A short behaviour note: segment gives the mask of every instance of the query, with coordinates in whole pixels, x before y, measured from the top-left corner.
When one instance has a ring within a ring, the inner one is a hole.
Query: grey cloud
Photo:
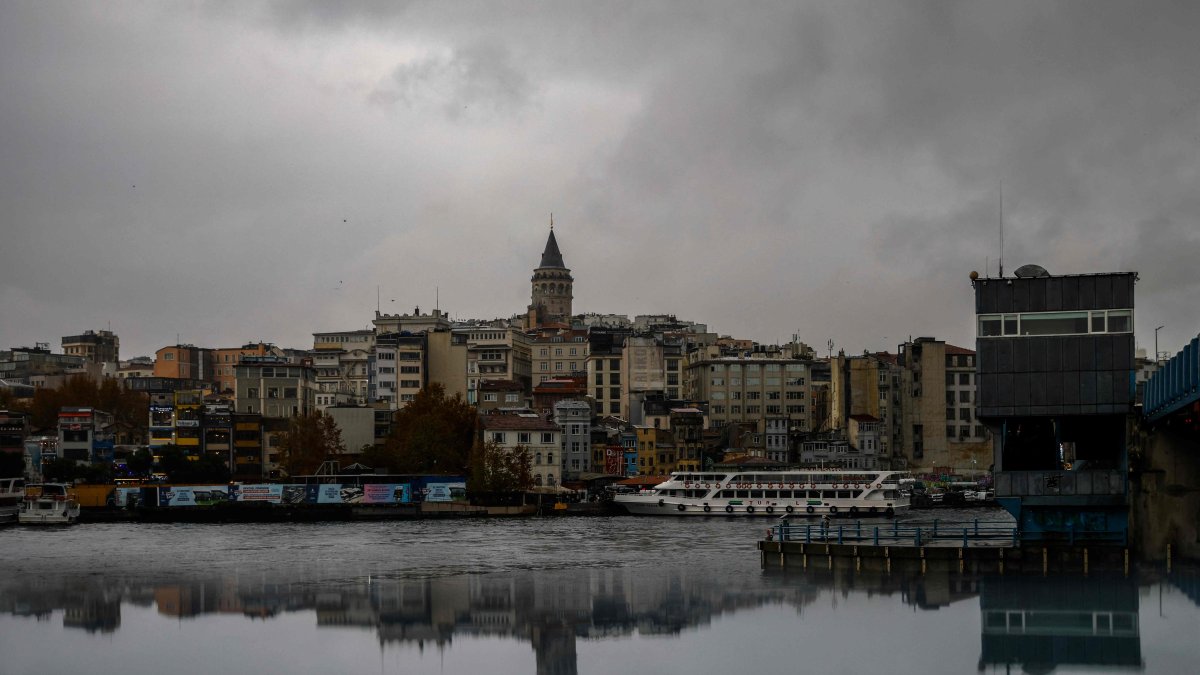
[[[440,109],[451,119],[481,119],[492,113],[505,114],[516,113],[529,104],[535,88],[527,76],[513,64],[509,50],[500,44],[486,43],[469,45],[446,57],[431,56],[418,61],[399,64],[389,78],[369,94],[368,99],[371,103],[384,106],[402,105],[408,107],[432,106]]]

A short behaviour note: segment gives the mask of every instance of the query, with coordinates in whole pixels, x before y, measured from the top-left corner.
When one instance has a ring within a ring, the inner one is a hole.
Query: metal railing
[[[890,525],[864,524],[860,520],[850,524],[796,524],[782,522],[770,528],[768,537],[780,542],[793,541],[816,543],[854,544],[880,546],[889,545],[922,547],[932,545],[971,547],[1005,545],[1017,547],[1021,537],[1021,531],[1015,526],[990,522],[981,522],[977,519],[969,521],[943,521],[937,519],[927,522],[905,522],[893,521]]]

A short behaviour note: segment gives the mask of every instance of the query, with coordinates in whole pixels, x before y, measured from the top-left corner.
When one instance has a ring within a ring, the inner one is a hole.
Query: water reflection
[[[103,634],[120,630],[122,606],[152,607],[160,616],[180,620],[222,614],[269,620],[289,612],[313,612],[318,628],[356,628],[373,632],[380,645],[450,646],[456,638],[505,637],[527,642],[534,651],[538,673],[578,673],[577,640],[672,635],[709,625],[718,616],[770,605],[792,607],[800,618],[820,596],[871,598],[874,605],[899,603],[920,611],[938,611],[961,604],[979,608],[981,640],[977,666],[1044,674],[1063,666],[1143,669],[1137,584],[1128,578],[977,577],[952,570],[912,569],[873,570],[832,563],[826,568],[780,571],[730,578],[681,570],[609,569],[537,571],[416,579],[364,578],[338,582],[297,581],[273,584],[265,575],[146,581],[123,576],[7,584],[0,589],[0,612],[49,622],[61,611],[61,627]],[[1171,579],[1195,603],[1200,596],[1198,576],[1182,572]]]

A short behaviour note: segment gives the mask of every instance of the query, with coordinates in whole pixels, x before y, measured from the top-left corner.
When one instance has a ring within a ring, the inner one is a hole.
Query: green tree
[[[468,492],[486,499],[523,492],[532,487],[532,459],[529,450],[522,445],[512,449],[503,448],[490,441],[477,444],[472,448],[467,485]]]
[[[477,417],[476,409],[457,394],[447,397],[443,385],[434,383],[419,391],[411,402],[394,415],[392,430],[383,446],[364,454],[363,461],[370,466],[385,467],[392,471],[402,473],[459,474],[466,472],[469,467]]]
[[[339,428],[333,418],[320,412],[314,414],[294,417],[290,420],[288,430],[280,435],[280,464],[287,475],[294,476],[314,473],[324,461],[346,452]]]

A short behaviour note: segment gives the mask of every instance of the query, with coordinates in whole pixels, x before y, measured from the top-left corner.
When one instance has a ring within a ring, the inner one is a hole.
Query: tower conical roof
[[[552,228],[551,230],[546,245],[541,257],[539,268],[561,268],[565,269],[565,265],[554,235]]]

